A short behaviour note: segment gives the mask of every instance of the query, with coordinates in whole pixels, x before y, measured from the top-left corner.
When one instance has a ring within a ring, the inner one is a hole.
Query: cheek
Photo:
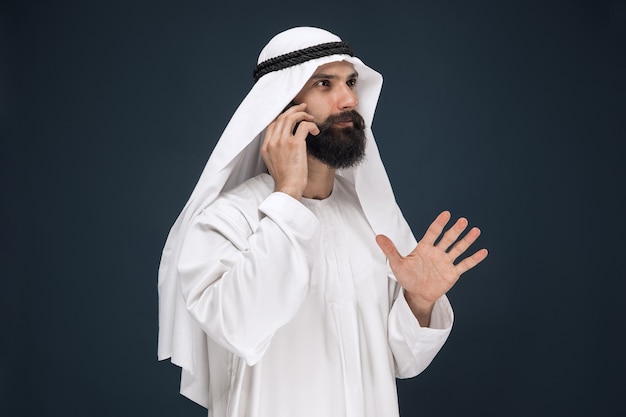
[[[295,103],[301,103],[303,102],[307,104],[306,112],[315,117],[315,119],[318,124],[322,122],[332,113],[331,104],[329,97],[319,95],[309,90],[308,94],[299,94],[296,99],[300,100]]]
[[[323,107],[319,103],[315,103],[307,102],[307,107],[306,112],[314,116],[315,120],[318,124],[326,120],[330,113],[327,108]]]

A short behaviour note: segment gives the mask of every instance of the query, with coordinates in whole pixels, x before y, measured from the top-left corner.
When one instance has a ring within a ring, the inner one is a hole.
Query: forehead
[[[319,66],[314,73],[312,77],[321,74],[326,74],[339,76],[344,75],[348,75],[357,74],[352,63],[345,61],[335,61]]]

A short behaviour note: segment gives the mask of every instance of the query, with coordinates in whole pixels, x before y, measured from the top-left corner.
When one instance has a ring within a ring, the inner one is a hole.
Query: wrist
[[[430,319],[435,303],[425,300],[417,294],[413,294],[405,290],[404,291],[404,296],[407,303],[413,314],[416,318],[422,327],[428,327],[430,323]]]
[[[300,201],[303,195],[306,184],[306,178],[303,180],[297,180],[292,177],[284,178],[277,180],[274,176],[274,191],[284,193],[290,196],[299,201]]]
[[[276,187],[274,191],[276,192],[280,192],[286,194],[299,201],[301,200],[303,194],[303,190],[302,190],[298,187],[283,186],[279,187]]]

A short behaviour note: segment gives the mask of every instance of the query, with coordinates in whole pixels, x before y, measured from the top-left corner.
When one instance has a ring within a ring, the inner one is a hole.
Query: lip
[[[336,126],[342,128],[349,127],[353,127],[353,125],[354,125],[352,120],[349,120],[345,121],[336,122],[335,125]]]

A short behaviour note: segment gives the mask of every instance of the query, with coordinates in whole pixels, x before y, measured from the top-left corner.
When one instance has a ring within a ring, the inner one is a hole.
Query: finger
[[[297,104],[292,104],[294,105],[290,106],[284,111],[280,114],[286,114],[298,112],[303,111],[306,109],[307,105],[305,102],[304,102]]]
[[[459,275],[464,273],[473,268],[481,262],[487,257],[488,253],[487,249],[481,249],[475,253],[471,256],[461,261],[456,267]]]
[[[274,121],[277,126],[277,131],[284,135],[283,137],[289,137],[294,135],[294,131],[296,124],[304,120],[313,121],[314,117],[305,111],[306,107],[306,103],[300,103],[289,108],[278,116]]]
[[[419,243],[423,243],[433,245],[437,239],[441,234],[445,226],[451,218],[451,215],[449,211],[444,211],[438,215],[438,216],[429,227]]]
[[[264,141],[262,147],[262,152],[268,152],[273,145],[281,142],[284,140],[292,139],[294,136],[294,128],[298,122],[310,121],[315,118],[306,112],[293,110],[296,107],[305,107],[298,105],[291,108],[284,113],[278,116],[266,129]],[[317,131],[317,125],[316,127],[309,130]],[[288,115],[287,112],[291,112]]]
[[[460,240],[453,245],[449,250],[449,254],[455,259],[465,252],[468,248],[471,245],[477,240],[481,233],[480,228],[474,227]]]
[[[277,122],[273,120],[273,122],[269,124],[265,131],[264,137],[263,148],[266,148],[268,143],[273,136]]]
[[[451,247],[468,225],[467,219],[463,218],[459,218],[453,226],[446,232],[444,234],[442,238],[437,245],[439,247],[447,251]]]
[[[290,124],[287,120],[287,114],[282,114],[277,117],[272,124],[273,128],[271,133],[270,140],[274,141],[278,141],[284,136],[287,129],[287,125]]]
[[[378,245],[381,249],[389,261],[389,262],[392,267],[398,263],[402,258],[395,245],[387,236],[383,235],[376,235],[376,241]]]
[[[287,127],[291,136],[295,136],[297,129],[302,123],[307,122],[311,123],[315,120],[313,116],[305,112],[299,112],[290,116],[287,123]],[[314,126],[317,128],[317,125]]]
[[[274,120],[275,121],[282,117],[296,112],[303,111],[305,110],[307,105],[303,102],[304,103],[288,105],[282,112],[278,114]]]
[[[296,130],[294,136],[300,138],[306,139],[307,135],[310,133],[317,136],[320,132],[319,127],[315,123],[307,121],[302,121]]]
[[[271,133],[273,129],[273,123],[271,123],[266,130],[264,136],[263,141],[260,152],[261,156],[265,162],[268,169],[271,173],[272,166],[271,168],[271,163],[269,159],[269,144],[271,136]]]
[[[283,115],[275,121],[276,131],[276,139],[289,139],[295,136],[295,132],[300,123],[304,121],[313,122],[314,118],[313,116],[305,112],[299,112],[290,114],[287,115]]]

